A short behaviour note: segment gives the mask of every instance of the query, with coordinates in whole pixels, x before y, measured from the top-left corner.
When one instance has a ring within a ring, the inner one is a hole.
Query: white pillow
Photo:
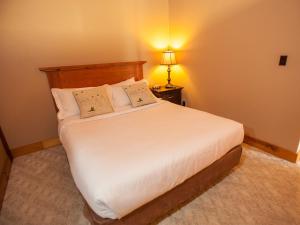
[[[130,79],[111,85],[112,100],[114,109],[117,110],[120,108],[131,105],[131,102],[127,94],[122,87],[128,85],[135,84],[133,83],[145,82],[147,85],[148,87],[148,81],[144,79],[139,81],[135,82],[134,77],[130,78]]]
[[[58,109],[58,111],[57,116],[59,120],[65,119],[66,117],[75,115],[79,114],[79,108],[74,97],[72,92],[76,90],[77,89],[66,89],[52,88],[51,91],[54,98],[54,100]]]
[[[111,85],[111,89],[113,106],[115,109],[118,108],[123,107],[127,105],[130,105],[130,101],[126,93],[123,89],[122,86],[127,85],[134,84],[135,82],[134,77],[133,77],[129,79],[115,84]]]
[[[90,89],[94,87],[85,87],[83,88],[72,88],[66,89],[52,88],[51,91],[58,109],[59,110],[57,114],[58,119],[61,120],[66,118],[70,116],[78,115],[80,114],[80,110],[76,101],[73,94],[74,91],[81,90]],[[110,101],[112,101],[112,95],[111,90],[108,85],[105,85]]]

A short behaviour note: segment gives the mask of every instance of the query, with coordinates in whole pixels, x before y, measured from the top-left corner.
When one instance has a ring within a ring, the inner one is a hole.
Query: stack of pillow
[[[80,118],[85,118],[118,111],[132,107],[137,107],[157,102],[156,98],[148,88],[148,82],[145,80],[134,82],[134,77],[116,84],[110,85],[106,84],[98,87],[91,87],[68,89],[61,89],[55,88],[51,89],[58,111],[57,115],[59,120],[62,120],[68,117],[76,115],[80,115]]]

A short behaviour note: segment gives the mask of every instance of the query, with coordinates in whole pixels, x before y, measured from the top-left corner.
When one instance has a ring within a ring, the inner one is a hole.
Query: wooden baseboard
[[[244,139],[244,143],[245,143],[258,148],[273,155],[278,157],[289,161],[295,163],[298,161],[296,160],[300,160],[300,154],[298,153],[299,154],[296,153],[269,143],[255,138],[249,136],[245,136]]]
[[[300,152],[298,153],[293,152],[283,148],[252,137],[246,135],[244,138],[244,143],[245,143],[258,148],[271,154],[278,157],[289,161],[295,163],[295,162],[300,161]],[[20,147],[11,150],[14,158],[20,156],[39,151],[45,149],[61,145],[59,138],[52,138],[54,139],[50,139]]]
[[[45,149],[49,148],[54,147],[61,144],[59,138],[52,138],[54,139],[43,140],[45,141],[38,142],[24,146],[16,148],[11,150],[14,158],[31,153],[39,151]]]

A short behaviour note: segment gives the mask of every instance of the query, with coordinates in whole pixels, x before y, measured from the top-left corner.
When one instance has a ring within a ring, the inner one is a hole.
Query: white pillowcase
[[[78,89],[66,89],[52,88],[51,91],[55,101],[58,111],[57,116],[59,120],[61,120],[74,115],[79,115],[80,111],[72,92]]]
[[[57,107],[59,111],[57,114],[58,119],[61,120],[66,118],[70,116],[79,115],[80,111],[77,103],[73,95],[73,91],[94,88],[92,87],[86,87],[82,88],[74,88],[66,89],[52,88],[51,91],[55,101]],[[127,106],[131,106],[131,102],[128,96],[124,90],[123,90],[122,86],[128,85],[136,83],[133,77],[129,79],[112,85],[106,85],[106,89],[110,100],[111,100],[114,111],[117,111]],[[137,82],[145,82],[148,86],[148,81],[144,79]]]
[[[133,77],[129,79],[112,85],[110,86],[111,88],[112,98],[113,106],[114,108],[118,108],[126,106],[131,104],[131,103],[126,93],[123,89],[122,86],[127,85],[134,84],[135,82],[134,77]]]

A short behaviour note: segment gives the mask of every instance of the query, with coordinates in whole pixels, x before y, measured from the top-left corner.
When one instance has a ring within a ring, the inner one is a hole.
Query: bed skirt
[[[212,164],[173,189],[146,204],[120,219],[105,219],[97,215],[86,203],[84,211],[86,218],[90,221],[92,225],[148,225],[157,223],[173,212],[186,204],[215,184],[219,181],[226,175],[228,175],[232,168],[238,165],[241,157],[242,149],[241,145],[232,149],[221,158]]]

